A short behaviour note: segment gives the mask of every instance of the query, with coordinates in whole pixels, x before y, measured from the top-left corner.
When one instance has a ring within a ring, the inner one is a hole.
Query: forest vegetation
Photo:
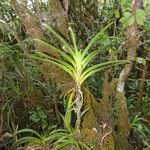
[[[150,150],[150,0],[0,0],[0,150]]]

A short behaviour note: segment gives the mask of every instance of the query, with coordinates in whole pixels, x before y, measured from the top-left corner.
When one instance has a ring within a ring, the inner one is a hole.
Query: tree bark
[[[139,87],[139,92],[138,103],[137,101],[138,105],[138,107],[139,109],[142,102],[142,98],[144,93],[145,82],[146,76],[148,72],[147,73],[148,69],[148,65],[149,63],[148,60],[144,66],[143,70],[142,71],[142,75]],[[150,58],[150,52],[148,52],[148,58]]]
[[[19,4],[17,0],[12,0],[12,3],[14,7],[16,12],[20,19],[23,25],[25,26],[26,32],[30,38],[31,37],[32,39],[36,38],[44,40],[45,38],[42,30],[38,21],[26,7],[21,2],[21,0]],[[74,84],[69,77],[65,72],[54,65],[47,63],[43,63],[41,67],[42,71],[43,69],[44,78],[47,80],[51,80],[55,85],[55,83],[59,83],[60,85],[60,87],[63,93],[67,92],[68,90],[72,88]],[[59,57],[59,55],[51,49],[47,49],[47,47],[40,46],[36,45],[37,46],[36,48],[43,52],[46,52],[57,57]],[[62,31],[62,35],[63,33],[65,36],[66,32],[64,33],[63,31],[67,31],[67,28],[62,27],[62,30],[61,28],[61,26],[59,26],[60,31]],[[54,5],[57,9],[57,11],[59,11],[58,8],[60,8],[60,4],[59,3],[53,3],[56,5]],[[66,39],[68,36],[66,34]],[[54,10],[53,10],[54,12],[56,11]],[[58,4],[58,7],[57,5]]]
[[[65,38],[68,40],[69,40],[68,27],[68,20],[67,16],[68,10],[67,11],[68,7],[69,2],[68,1],[63,3],[65,3],[65,10],[63,9],[60,2],[58,1],[60,0],[49,0],[49,5],[52,11],[52,14],[55,19],[56,23],[56,26],[58,30],[64,37]]]
[[[42,30],[39,27],[38,19],[37,21],[36,18],[30,13],[28,9],[24,6],[23,1],[19,3],[18,2],[17,0],[12,0],[12,3],[15,9],[15,10],[20,18],[22,22],[26,29],[28,35],[33,38],[38,38],[42,39],[44,38]]]
[[[137,51],[137,49],[139,46],[138,26],[138,25],[136,23],[128,27],[126,37],[125,46],[126,44],[127,54],[127,61],[128,59],[131,63],[125,65],[123,69],[120,74],[118,81],[117,88],[117,92],[116,96],[117,100],[117,104],[119,107],[120,112],[121,112],[119,117],[118,120],[118,129],[123,135],[123,136],[127,138],[129,134],[130,130],[130,121],[129,121],[127,105],[126,100],[124,88],[125,82],[128,77],[129,76],[135,59]],[[136,12],[136,10],[140,8],[142,4],[142,0],[134,0],[133,6],[132,9],[132,15],[135,16]]]
[[[128,138],[130,131],[130,125],[129,114],[127,106],[126,98],[124,88],[125,82],[128,77],[129,76],[136,56],[137,50],[139,46],[138,26],[139,25],[135,24],[133,25],[128,27],[126,35],[126,39],[125,43],[127,52],[127,60],[131,61],[131,63],[125,65],[120,74],[119,78],[117,79],[113,77],[111,81],[109,81],[110,75],[111,75],[111,71],[110,69],[106,71],[103,86],[103,93],[101,102],[99,108],[99,112],[100,110],[98,117],[99,122],[97,123],[101,124],[102,122],[107,124],[108,126],[112,128],[112,132],[104,139],[104,141],[102,149],[106,149],[110,146],[108,145],[113,145],[115,149],[120,150],[122,149],[122,146],[124,146],[124,149],[130,149],[129,143],[128,142]],[[136,12],[137,9],[141,7],[142,0],[135,0],[133,4],[132,11],[132,15],[135,16]],[[113,110],[115,106],[117,114],[117,120],[115,117],[114,119]],[[104,134],[108,133],[108,129],[104,129]],[[113,123],[115,122],[116,124]]]
[[[129,113],[128,111],[126,99],[124,87],[125,86],[125,82],[128,77],[129,76],[135,60],[135,58],[137,54],[137,50],[139,46],[140,40],[138,34],[138,26],[135,22],[134,24],[128,27],[127,29],[125,45],[127,47],[125,47],[127,51],[127,57],[126,59],[132,63],[130,63],[126,64],[121,72],[119,77],[118,80],[116,91],[116,96],[115,94],[116,100],[116,104],[118,111],[119,115],[118,115],[116,127],[117,127],[116,134],[116,141],[115,139],[116,145],[116,149],[118,149],[120,150],[123,145],[127,148],[124,149],[130,149],[128,141],[128,137],[130,132],[130,126]],[[133,6],[132,7],[132,11],[131,13],[134,17],[136,14],[136,10],[140,8],[142,4],[142,0],[134,0]]]

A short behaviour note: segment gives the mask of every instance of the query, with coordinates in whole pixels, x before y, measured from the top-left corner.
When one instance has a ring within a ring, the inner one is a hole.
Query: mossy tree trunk
[[[126,98],[124,88],[125,82],[128,77],[130,74],[133,65],[133,61],[135,60],[137,49],[139,46],[138,26],[136,23],[128,27],[126,35],[126,39],[125,43],[127,52],[127,60],[131,61],[131,63],[130,64],[126,64],[120,74],[119,78],[112,78],[111,82],[109,80],[111,72],[111,68],[105,73],[105,77],[102,91],[103,93],[101,101],[99,104],[94,105],[94,101],[95,99],[91,97],[92,101],[90,100],[89,99],[87,105],[90,105],[92,108],[92,110],[86,114],[84,119],[83,126],[84,127],[93,128],[97,127],[96,128],[98,131],[99,136],[101,145],[98,149],[103,149],[101,150],[108,149],[112,150],[114,149],[121,150],[123,146],[125,150],[131,149],[130,148],[130,146],[128,142],[128,138],[130,131],[130,125],[129,114],[127,106]],[[135,16],[136,12],[136,10],[140,8],[143,1],[139,0],[135,0],[133,4],[132,11],[132,15]],[[114,118],[114,110],[112,109],[116,109],[117,117]],[[92,117],[96,119],[91,119],[91,122],[89,121]],[[105,125],[105,128],[103,128],[103,125]],[[99,108],[99,112],[97,111]]]
[[[116,97],[117,101],[116,101],[119,108],[120,115],[118,119],[118,125],[117,123],[118,129],[118,131],[122,133],[122,134],[125,138],[129,138],[128,137],[130,130],[130,121],[129,121],[127,105],[124,88],[125,82],[128,77],[130,74],[133,64],[134,63],[137,52],[138,46],[139,48],[140,41],[138,33],[138,27],[139,27],[135,22],[134,24],[128,27],[127,31],[125,44],[127,52],[127,58],[125,58],[131,62],[131,63],[125,65],[123,69],[120,74],[117,85]],[[132,8],[132,12],[131,12],[134,17],[135,17],[137,9],[141,8],[142,2],[142,0],[134,0],[134,2]]]
[[[36,5],[36,11],[38,12],[38,16],[33,15],[31,11],[27,8],[25,1],[20,1],[20,2],[16,0],[12,0],[12,3],[16,12],[25,28],[27,36],[32,38],[32,39],[36,38],[44,40],[46,39],[44,35],[44,33],[41,27],[41,20],[37,20],[41,18],[39,7],[39,3],[36,2],[35,7]],[[54,65],[44,62],[43,63],[40,67],[43,73],[44,77],[44,79],[48,81],[50,80],[53,83],[54,87],[56,83],[60,84],[60,87],[63,93],[67,92],[70,89],[74,86],[74,84],[67,74],[65,72]],[[29,96],[31,100],[30,105],[34,107],[35,107],[34,103],[37,106],[41,105],[44,106],[44,102],[41,101],[40,97],[36,98],[34,98],[34,93],[33,96],[29,90]],[[44,52],[48,53],[56,57],[59,57],[59,55],[51,49],[49,49],[46,47],[40,45],[36,45],[36,48],[43,52]],[[59,109],[58,108],[57,101],[55,101],[54,104],[54,112],[57,113]],[[60,33],[65,36],[65,33],[67,36],[67,30],[68,32],[67,26],[65,26],[66,28],[62,30],[63,32],[64,33]],[[58,117],[59,113],[56,115],[60,125],[60,117]],[[35,92],[36,94],[36,89],[35,89],[31,92],[33,93]],[[59,26],[60,32],[62,26],[60,28]],[[57,94],[55,93],[51,94],[53,95]],[[65,37],[68,38],[68,36]],[[66,34],[65,32],[66,30]],[[55,99],[54,97],[53,99]]]
[[[28,11],[27,6],[24,5],[25,1],[21,1],[19,2],[16,0],[12,0],[12,3],[14,7],[16,12],[20,19],[23,25],[25,26],[27,35],[30,37],[34,38],[38,38],[42,39],[44,38],[42,30],[39,27],[39,23],[37,19],[32,15],[31,14],[29,10]]]
[[[65,38],[68,40],[69,40],[68,29],[68,15],[67,17],[69,1],[68,0],[64,0],[63,7],[64,5],[64,10],[59,0],[49,0],[49,5],[52,12],[52,16],[54,17],[56,22],[56,26],[58,30],[64,37]]]
[[[40,23],[32,13],[33,12],[29,12],[31,11],[27,9],[21,1],[19,2],[16,0],[12,0],[12,3],[14,7],[16,12],[20,19],[22,23],[25,27],[28,37],[42,39],[43,39],[44,41],[45,37],[41,28],[41,24]],[[61,70],[57,67],[55,65],[51,65],[47,63],[43,63],[43,64],[41,67],[44,71],[45,72],[44,75],[47,80],[51,79],[52,82],[56,83],[60,83],[60,86],[63,92],[65,92],[72,87],[73,87],[74,82],[73,84],[70,78],[69,79],[65,72]],[[48,49],[47,47],[37,45],[37,49],[39,49],[43,52],[46,52],[57,57],[59,57],[59,55],[55,53],[54,52],[52,49]],[[62,35],[66,35],[66,38],[68,38],[67,32],[68,32],[67,26],[64,26],[67,28],[65,28],[61,26],[59,26],[59,28],[63,28],[61,33]],[[59,2],[58,5],[60,6]],[[66,32],[66,33],[63,32],[67,31]],[[55,5],[56,6],[57,2]],[[58,8],[60,7],[55,7]]]

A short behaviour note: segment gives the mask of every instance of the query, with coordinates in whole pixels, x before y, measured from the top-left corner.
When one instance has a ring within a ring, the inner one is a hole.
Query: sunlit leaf
[[[135,17],[133,15],[128,21],[128,25],[130,26],[134,24],[135,22]]]
[[[142,25],[144,25],[144,22],[146,17],[145,12],[143,9],[137,9],[136,12],[136,20],[137,24]]]

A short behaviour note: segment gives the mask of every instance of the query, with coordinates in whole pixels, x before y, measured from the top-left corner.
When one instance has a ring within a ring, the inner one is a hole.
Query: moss
[[[26,89],[25,95],[26,99],[25,97],[26,103],[27,101],[29,105],[34,107],[41,106],[43,105],[43,101],[42,101],[44,98],[44,92],[43,94],[42,90],[38,89],[37,88],[28,86]]]
[[[128,141],[129,131],[130,133],[130,128],[129,113],[127,107],[126,98],[124,94],[124,93],[117,92],[116,95],[116,108],[118,113],[116,114],[118,115],[115,121],[116,123],[116,130],[117,130],[115,134],[115,149],[118,150],[122,150],[123,147],[124,149],[125,150],[130,150],[130,145]]]
[[[54,84],[55,85],[57,83],[59,83],[59,86],[62,93],[66,93],[67,92],[74,87],[74,83],[73,81],[68,74],[66,74],[63,70],[52,64],[46,62],[41,65],[41,69],[43,72],[44,79],[47,81],[51,81],[53,85]]]
[[[82,128],[90,128],[88,129],[96,128],[98,126],[97,122],[97,118],[94,116],[92,111],[89,111],[89,113],[88,111],[84,117],[82,125]]]
[[[41,150],[45,149],[43,145],[39,144],[37,144],[30,142],[32,143],[27,144],[27,146],[25,146],[24,150],[30,150],[34,149]]]
[[[96,117],[94,112],[92,111],[95,109],[97,109],[98,112],[99,108],[99,105],[97,104],[95,104],[95,106],[93,109],[93,105],[94,101],[96,103],[96,100],[95,99],[87,88],[84,88],[84,108],[90,108],[90,109],[85,115],[83,119],[82,128],[86,128],[90,129],[95,128],[98,126],[97,119],[97,117]]]
[[[113,132],[113,123],[112,125],[113,119],[113,115],[112,117],[113,111],[113,107],[112,102],[114,97],[112,96],[114,95],[117,81],[116,79],[115,79],[110,82],[109,83],[106,79],[104,82],[103,92],[103,96],[100,102],[98,116],[98,122],[101,126],[99,130],[99,135],[101,135],[99,143],[101,143],[102,144],[100,148],[100,149],[105,150],[114,150],[115,145],[114,141]],[[102,138],[106,135],[108,135],[104,138],[103,142],[101,142]]]
[[[92,130],[95,128],[97,131],[96,137],[97,141],[94,146],[94,150],[114,150],[114,141],[112,133],[110,133],[104,138],[103,143],[104,144],[100,145],[102,137],[107,134],[110,130],[108,127],[104,128],[101,127],[102,123],[107,123],[105,124],[111,127],[110,120],[111,122],[110,117],[111,113],[110,112],[111,104],[106,101],[109,99],[109,94],[111,94],[108,90],[108,98],[106,99],[101,100],[101,102],[99,103],[97,102],[92,94],[89,89],[85,88],[84,91],[84,103],[86,107],[91,107],[91,110],[85,114],[82,125],[82,130],[84,129],[88,130],[87,131],[86,135],[89,136],[89,142],[91,142],[90,137],[93,134],[89,132],[93,132]],[[89,129],[86,129],[87,128]]]
[[[110,135],[106,136],[106,137],[103,142],[103,145],[100,145],[101,140],[100,142],[101,137],[100,139],[100,134],[97,132],[96,131],[85,128],[86,129],[82,129],[81,131],[83,139],[83,142],[88,145],[93,147],[93,150],[114,150],[114,144],[113,137]]]
[[[96,144],[97,139],[98,141],[97,133],[94,131],[87,128],[83,128],[81,131],[82,136],[83,140],[84,143],[90,146],[92,146],[95,142]],[[90,135],[90,136],[89,137],[89,135]]]
[[[131,148],[128,142],[124,136],[121,136],[123,135],[118,133],[114,135],[115,143],[115,150],[123,150],[121,149],[126,150],[131,150]]]
[[[127,107],[126,99],[124,95],[124,93],[122,93],[118,92],[116,96],[117,99],[116,104],[119,114],[117,122],[117,126],[118,130],[124,137],[128,138],[129,132],[130,132],[130,128],[129,113]]]

